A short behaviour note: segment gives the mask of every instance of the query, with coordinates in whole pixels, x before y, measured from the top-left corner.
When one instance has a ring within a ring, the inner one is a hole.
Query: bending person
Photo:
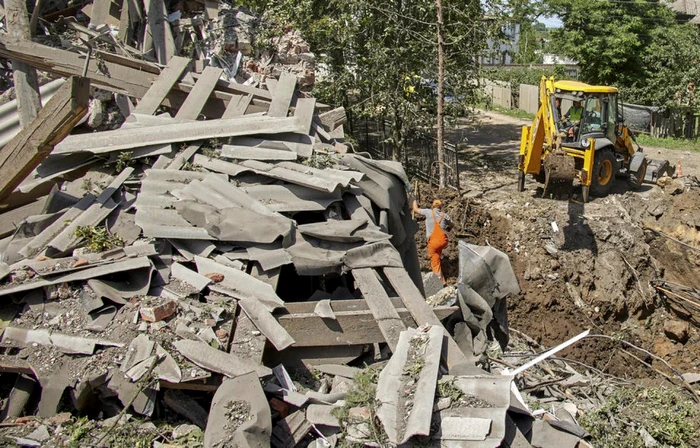
[[[432,271],[441,279],[444,286],[446,283],[441,267],[441,255],[443,250],[447,247],[448,238],[444,230],[448,230],[452,223],[451,218],[447,214],[442,211],[442,201],[436,198],[432,204],[432,209],[420,209],[417,204],[416,200],[413,201],[413,212],[425,216],[426,220],[426,234],[428,241],[427,250],[430,258]]]

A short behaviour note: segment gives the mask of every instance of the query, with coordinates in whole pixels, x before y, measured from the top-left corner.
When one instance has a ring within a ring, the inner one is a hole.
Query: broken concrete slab
[[[221,287],[230,295],[236,298],[247,297],[259,300],[268,311],[273,311],[276,309],[284,307],[284,303],[277,295],[271,286],[243,272],[223,265],[202,257],[195,257],[198,272],[203,275],[214,273],[218,273],[223,274],[224,278],[217,286]]]
[[[257,375],[252,372],[241,376],[224,381],[217,390],[212,401],[204,437],[204,448],[213,448],[223,446],[260,447],[269,445],[272,432],[271,411]]]
[[[251,362],[245,359],[232,354],[221,351],[211,347],[204,342],[188,340],[180,340],[173,343],[176,349],[185,357],[202,368],[228,376],[233,378],[251,372],[255,372],[257,376],[264,377],[272,374],[271,369]]]
[[[268,311],[261,302],[255,298],[242,296],[239,300],[240,305],[255,325],[275,347],[276,349],[280,351],[294,344],[294,340],[289,334]]]
[[[276,118],[243,116],[232,119],[226,119],[202,121],[193,121],[186,127],[177,121],[171,124],[166,124],[143,127],[111,130],[92,134],[74,135],[70,136],[55,147],[54,154],[69,154],[79,152],[88,152],[94,154],[101,154],[117,151],[132,150],[139,147],[161,144],[185,142],[204,139],[219,138],[245,135],[270,134],[289,132],[303,132],[303,128],[296,118]]]
[[[93,355],[96,346],[106,346],[123,347],[124,344],[103,339],[86,338],[58,333],[52,333],[47,330],[30,330],[14,327],[7,327],[3,333],[2,338],[2,343],[24,346],[35,344],[54,347],[66,354],[78,354]]]
[[[318,302],[314,310],[315,314],[324,319],[336,320],[336,316],[331,306],[330,299],[326,299]]]
[[[380,374],[376,396],[381,405],[377,411],[377,415],[381,421],[392,443],[405,443],[415,435],[430,435],[432,411],[443,340],[443,332],[440,327],[432,326],[419,329],[409,329],[402,332],[395,351],[388,364]],[[400,424],[410,408],[410,415],[404,425]],[[403,391],[407,388],[412,389],[409,395]],[[409,382],[414,384],[408,387]]]
[[[312,425],[321,425],[334,428],[341,428],[337,418],[332,413],[336,406],[315,404],[310,404],[306,410],[306,418]]]

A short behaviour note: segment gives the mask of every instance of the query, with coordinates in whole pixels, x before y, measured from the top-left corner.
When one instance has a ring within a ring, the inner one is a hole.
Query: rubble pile
[[[32,66],[55,79],[42,87],[43,107],[35,119],[20,130],[18,119],[1,129],[0,168],[0,295],[6,302],[0,309],[3,441],[21,446],[336,446],[351,442],[375,447],[396,445],[585,447],[590,435],[578,425],[574,398],[591,397],[579,409],[595,411],[602,376],[578,369],[556,356],[523,334],[510,339],[506,299],[521,298],[522,260],[512,254],[535,253],[526,280],[541,280],[545,291],[558,279],[584,304],[610,300],[609,315],[646,312],[649,303],[641,282],[659,275],[648,246],[630,245],[630,270],[616,271],[580,262],[578,274],[568,271],[567,246],[587,237],[586,231],[518,239],[507,234],[508,220],[485,211],[472,196],[445,201],[457,224],[445,265],[452,285],[444,290],[420,274],[424,240],[411,216],[407,196],[412,187],[400,163],[357,156],[345,139],[346,110],[322,104],[309,93],[314,81],[314,56],[296,29],[267,30],[251,11],[216,2],[127,2],[121,7],[106,0],[90,4],[50,3],[40,24],[44,34],[31,42],[0,33],[0,56]],[[595,233],[607,231],[611,248],[641,238],[647,229],[616,229],[602,221]],[[624,278],[623,303],[607,298],[605,276]],[[667,216],[667,227],[647,230],[672,234],[673,212],[649,207],[651,216]],[[620,266],[616,258],[601,247],[600,261]],[[684,329],[669,324],[666,332],[682,340]],[[684,205],[682,222],[694,224],[692,210]],[[532,215],[534,226],[551,226],[542,215]],[[9,102],[2,109],[14,117],[17,103]],[[476,245],[457,240],[483,237]]]
[[[400,164],[354,155],[344,139],[345,109],[323,105],[305,91],[313,84],[313,56],[297,31],[283,29],[262,51],[256,45],[258,20],[246,11],[208,2],[170,10],[159,1],[116,8],[102,0],[81,9],[88,18],[58,19],[36,43],[0,34],[0,55],[30,65],[56,78],[38,116],[21,130],[8,127],[0,154],[0,198],[4,203],[0,233],[0,293],[3,298],[0,373],[7,388],[2,408],[3,436],[21,446],[123,446],[137,440],[149,446],[334,446],[339,439],[371,444],[397,443],[421,437],[445,444],[481,443],[492,447],[517,430],[506,414],[512,405],[523,409],[524,421],[534,420],[524,404],[511,398],[513,375],[492,374],[479,368],[491,337],[507,344],[504,299],[519,289],[503,256],[484,248],[468,248],[473,274],[433,306],[426,303],[414,238],[417,228],[408,209],[409,181]],[[365,372],[349,365],[372,364],[378,373],[375,387],[364,398],[383,405],[378,409],[347,405],[357,399],[354,384]],[[445,381],[471,398],[433,410]]]

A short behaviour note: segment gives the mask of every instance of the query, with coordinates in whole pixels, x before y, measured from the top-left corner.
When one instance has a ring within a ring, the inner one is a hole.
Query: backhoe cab
[[[618,103],[618,91],[616,87],[590,85],[575,81],[556,81],[552,78],[543,77],[540,86],[540,105],[532,125],[523,127],[518,165],[519,171],[518,187],[520,192],[524,190],[526,174],[531,174],[540,182],[545,184],[544,197],[555,184],[565,184],[570,188],[574,179],[578,179],[582,187],[583,202],[587,202],[590,194],[597,196],[607,196],[616,177],[625,176],[631,188],[639,188],[644,180],[648,162],[639,146],[636,151],[632,145],[633,137],[631,132],[624,124]],[[573,104],[580,104],[581,109],[574,108]]]

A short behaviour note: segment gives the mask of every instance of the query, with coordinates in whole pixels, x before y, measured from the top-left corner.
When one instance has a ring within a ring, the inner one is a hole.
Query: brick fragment
[[[160,304],[153,306],[141,306],[140,311],[140,315],[143,320],[149,322],[157,322],[167,318],[174,314],[176,310],[177,306],[176,302],[172,300],[168,300]]]

